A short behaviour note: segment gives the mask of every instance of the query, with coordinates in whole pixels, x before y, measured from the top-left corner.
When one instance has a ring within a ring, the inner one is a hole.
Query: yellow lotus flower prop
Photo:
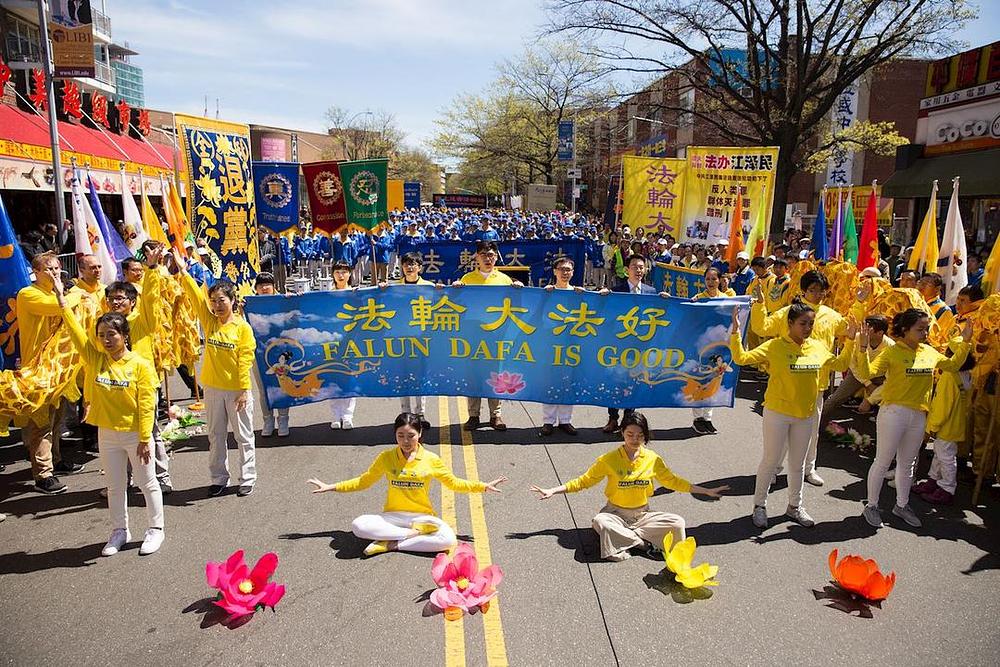
[[[695,538],[690,537],[674,545],[673,540],[673,533],[667,533],[663,541],[663,550],[667,567],[675,576],[675,580],[688,589],[696,589],[705,586],[717,586],[718,582],[714,580],[719,567],[704,563],[695,567],[691,566],[696,548]]]

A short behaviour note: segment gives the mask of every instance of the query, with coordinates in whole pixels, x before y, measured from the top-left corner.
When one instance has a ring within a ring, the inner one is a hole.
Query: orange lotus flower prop
[[[838,563],[838,549],[833,549],[829,555],[829,567],[835,582],[845,590],[858,594],[871,601],[879,601],[885,599],[894,587],[896,576],[894,572],[884,575],[880,572],[877,562],[871,559],[864,559],[855,555],[847,555]]]

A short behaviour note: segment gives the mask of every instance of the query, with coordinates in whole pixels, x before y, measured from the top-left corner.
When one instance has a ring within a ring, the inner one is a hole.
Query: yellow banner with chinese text
[[[677,236],[689,241],[712,244],[729,237],[729,219],[735,208],[737,197],[741,198],[744,238],[754,225],[753,216],[762,211],[767,215],[769,224],[774,192],[774,177],[779,148],[775,147],[704,147],[692,146],[687,148],[687,167],[683,208],[683,228]],[[768,203],[765,207],[760,206],[761,197]]]
[[[669,233],[676,237],[681,233],[681,226],[685,185],[686,160],[677,158],[653,158],[625,155],[623,159],[623,183],[624,187],[622,220],[623,224],[633,229],[643,227],[664,234]]]
[[[853,203],[853,211],[859,235],[872,190],[872,186],[856,186],[852,188],[829,188],[825,189],[824,208],[828,220],[836,220],[838,216],[839,202],[843,201],[846,213],[847,197],[849,192]],[[876,196],[878,203],[878,211],[877,220],[879,227],[890,228],[893,222],[893,211],[894,199],[881,197],[881,186],[876,186]]]

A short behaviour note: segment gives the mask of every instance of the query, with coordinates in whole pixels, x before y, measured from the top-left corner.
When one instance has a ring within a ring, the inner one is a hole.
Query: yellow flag
[[[761,197],[758,201],[758,210],[754,225],[749,234],[746,243],[746,250],[751,257],[762,256],[766,255],[768,232],[769,205],[766,198]]]
[[[919,275],[928,272],[936,272],[939,253],[938,237],[936,224],[938,203],[937,198],[938,185],[935,179],[933,186],[928,210],[923,221],[908,264],[907,269],[917,271]]]
[[[144,191],[142,194],[142,219],[144,227],[148,236],[151,240],[158,241],[165,245],[169,245],[161,224],[154,210]]]
[[[988,296],[994,293],[1000,293],[1000,236],[994,241],[994,246],[985,265],[983,277],[981,281],[981,287],[985,296]]]
[[[641,227],[662,233],[670,233],[677,239],[681,233],[682,203],[684,191],[684,175],[686,171],[686,160],[676,158],[649,158],[627,155],[623,159],[623,224],[634,230]]]

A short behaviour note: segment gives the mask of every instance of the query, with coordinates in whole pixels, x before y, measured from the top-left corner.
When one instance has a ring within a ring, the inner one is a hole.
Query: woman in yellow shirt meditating
[[[423,426],[419,415],[406,412],[397,416],[394,425],[397,447],[381,452],[366,471],[358,477],[333,484],[327,484],[317,479],[307,480],[314,486],[313,493],[358,491],[369,488],[384,476],[388,483],[387,497],[382,513],[361,515],[352,522],[352,531],[357,537],[373,541],[363,552],[369,556],[393,550],[420,552],[436,552],[448,550],[457,544],[453,528],[436,516],[428,494],[431,478],[436,479],[453,491],[466,493],[499,492],[499,486],[508,479],[502,476],[488,483],[466,480],[456,477],[437,455],[425,449],[420,442]]]
[[[56,277],[53,288],[72,342],[80,352],[84,364],[85,392],[89,405],[86,422],[98,428],[98,445],[102,464],[107,476],[109,510],[112,518],[113,530],[102,552],[103,557],[114,555],[130,541],[127,511],[127,467],[130,461],[135,478],[144,495],[149,519],[149,526],[140,549],[140,556],[156,552],[163,543],[164,518],[161,489],[156,479],[150,447],[159,381],[150,361],[130,349],[130,331],[127,319],[120,313],[106,313],[97,319],[96,335],[100,348],[93,344],[64,299],[62,282]]]
[[[560,486],[547,489],[532,485],[531,489],[543,500],[558,494],[573,493],[593,486],[607,478],[605,492],[608,502],[593,519],[592,526],[599,536],[602,558],[612,561],[623,561],[631,556],[629,549],[647,544],[649,548],[657,549],[668,532],[673,532],[675,543],[685,539],[685,521],[680,515],[650,510],[647,502],[654,490],[654,480],[672,490],[718,497],[730,487],[724,486],[709,488],[697,486],[674,474],[665,464],[660,456],[646,447],[650,439],[648,423],[643,414],[637,412],[625,415],[620,424],[624,442],[622,446],[599,457],[583,475]]]

